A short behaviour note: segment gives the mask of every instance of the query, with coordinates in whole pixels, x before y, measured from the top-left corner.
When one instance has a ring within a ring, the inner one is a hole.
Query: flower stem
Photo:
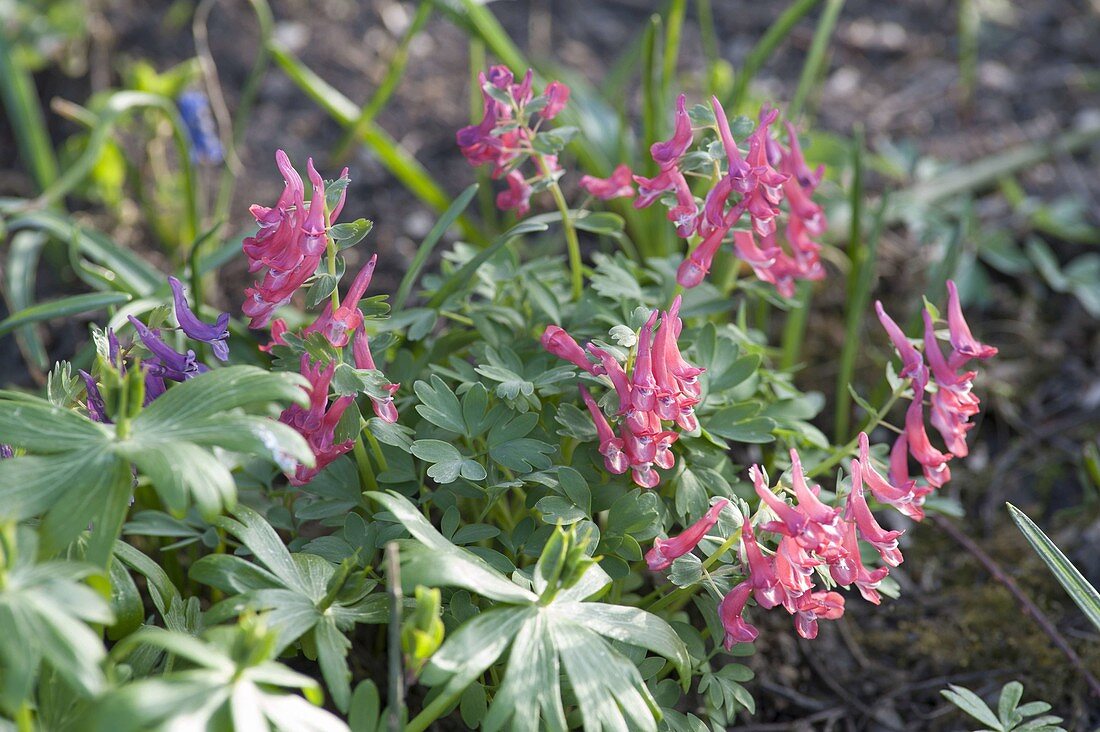
[[[562,222],[567,244],[571,276],[573,300],[579,301],[583,293],[583,277],[580,247],[576,230],[563,194],[556,181],[552,181],[549,188],[562,218]]]
[[[806,478],[812,478],[822,474],[834,467],[855,450],[858,444],[858,433],[848,443],[834,453],[833,456],[806,472]],[[860,432],[865,432],[877,426],[900,396],[903,391],[909,386],[912,380],[907,379],[902,381],[882,407],[866,421]]]

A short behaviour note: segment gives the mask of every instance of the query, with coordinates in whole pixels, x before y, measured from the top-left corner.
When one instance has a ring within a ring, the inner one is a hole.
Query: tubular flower
[[[671,469],[676,461],[671,448],[680,435],[662,422],[672,422],[683,431],[693,431],[699,426],[694,410],[700,392],[697,380],[703,370],[685,361],[676,343],[681,326],[678,314],[681,299],[677,296],[668,312],[653,311],[639,333],[633,367],[629,375],[613,354],[590,343],[586,347],[587,353],[598,360],[600,364],[593,364],[570,335],[556,325],[547,326],[541,338],[544,349],[597,376],[605,376],[617,393],[619,404],[616,416],[621,418],[618,437],[593,398],[582,386],[582,396],[592,415],[600,441],[600,451],[608,471],[619,475],[629,469],[636,484],[643,487],[654,487],[660,483],[660,473],[654,468]]]
[[[973,359],[985,360],[996,355],[999,351],[994,347],[982,344],[973,337],[962,312],[957,288],[953,280],[947,280],[948,298],[948,321],[950,336],[950,340],[953,350],[949,362],[952,368],[958,368],[967,361]]]
[[[265,277],[246,290],[247,299],[241,309],[251,318],[249,328],[257,328],[265,326],[277,308],[289,302],[294,293],[315,271],[325,251],[328,239],[326,225],[335,220],[343,206],[345,191],[325,221],[325,184],[309,159],[307,165],[312,191],[310,202],[305,203],[303,181],[283,151],[276,152],[276,161],[285,181],[284,191],[275,206],[270,208],[254,205],[250,209],[259,226],[257,234],[244,240],[243,249],[249,260],[249,271],[255,272],[267,266]],[[348,175],[346,167],[340,177]]]
[[[721,244],[733,234],[735,253],[747,263],[760,280],[773,284],[783,296],[792,296],[797,280],[819,280],[825,276],[818,240],[827,226],[822,209],[811,198],[823,174],[823,168],[811,173],[806,163],[792,125],[786,125],[788,144],[785,148],[771,133],[779,111],[762,108],[757,126],[746,140],[748,151],[744,156],[735,141],[726,113],[716,98],[710,100],[715,119],[711,126],[725,152],[724,169],[718,168],[700,208],[684,177],[684,157],[695,141],[694,132],[683,94],[678,99],[672,138],[651,145],[651,155],[661,171],[652,178],[634,176],[639,188],[634,207],[646,208],[672,192],[676,196],[668,215],[682,239],[697,235],[704,239],[681,264],[676,279],[684,287],[694,287],[703,281]],[[732,231],[747,213],[750,222],[747,230]],[[764,246],[758,248],[753,237],[759,237]],[[709,152],[709,139],[700,150]],[[780,243],[780,230],[786,243]]]
[[[948,364],[936,339],[931,315],[926,308],[923,313],[925,327],[925,351],[937,389],[931,398],[931,423],[937,430],[952,453],[958,457],[968,456],[966,433],[975,426],[968,420],[980,411],[980,400],[970,391],[977,372],[971,371],[956,373]]]
[[[77,371],[86,385],[86,404],[89,416],[93,421],[101,423],[110,423],[111,421],[107,416],[105,403],[97,384],[91,374],[84,370]]]
[[[718,608],[719,616],[725,632],[723,645],[728,651],[737,643],[751,643],[757,638],[758,632],[756,628],[745,621],[743,617],[744,608],[752,592],[751,586],[746,582],[742,582],[725,595]]]
[[[923,503],[926,496],[932,489],[928,487],[918,487],[915,482],[909,479],[907,464],[908,448],[904,433],[898,438],[892,451],[891,468],[889,481],[876,471],[870,459],[869,442],[866,433],[860,432],[859,437],[859,459],[862,480],[877,501],[891,506],[914,521],[921,521],[924,517]]]
[[[400,385],[387,382],[380,388],[386,395],[381,397],[369,394],[373,409],[377,417],[388,423],[395,423],[399,416],[392,397],[398,390]],[[356,369],[378,370],[370,350],[369,340],[364,328],[361,323],[356,330],[353,346],[353,356]]]
[[[818,631],[818,619],[835,620],[840,618],[844,611],[844,598],[838,592],[822,592],[808,593],[799,598],[795,613],[795,623],[798,634],[804,638],[811,640],[817,637]]]
[[[323,368],[311,363],[308,355],[303,354],[301,362],[301,372],[309,381],[310,402],[308,408],[293,404],[281,413],[279,420],[298,431],[307,441],[315,455],[315,465],[312,469],[302,465],[298,465],[293,476],[289,476],[290,483],[295,486],[305,485],[336,458],[352,449],[354,441],[350,440],[340,443],[335,443],[335,429],[347,407],[355,401],[352,396],[341,396],[329,405],[329,388],[337,363],[333,361]]]
[[[327,303],[321,315],[303,331],[303,335],[319,331],[332,346],[339,348],[346,346],[350,339],[350,335],[362,325],[363,317],[358,305],[371,281],[377,262],[377,254],[374,254],[356,276],[348,292],[338,308],[333,310],[331,300]]]
[[[587,372],[596,375],[603,373],[602,368],[598,365],[591,362],[588,358],[585,351],[571,335],[558,325],[547,325],[541,337],[541,344],[546,351],[575,365]]]
[[[904,532],[898,531],[887,531],[878,524],[870,510],[863,491],[863,468],[858,460],[851,461],[852,489],[846,504],[845,517],[858,529],[859,537],[874,547],[886,564],[895,567],[902,563],[903,558],[898,546],[898,537]]]
[[[228,327],[230,316],[228,312],[221,314],[213,325],[209,325],[199,320],[189,307],[183,292],[183,286],[177,278],[170,276],[168,279],[173,295],[176,318],[182,330],[189,338],[210,344],[214,354],[220,361],[228,361],[228,351],[227,340],[229,336]]]
[[[656,538],[650,551],[646,553],[645,558],[649,569],[655,571],[662,570],[670,567],[675,559],[691,552],[715,525],[722,510],[729,502],[725,499],[720,499],[708,510],[706,514],[678,536],[666,539]]]
[[[209,370],[205,365],[197,362],[194,351],[189,350],[182,354],[176,351],[162,341],[157,331],[152,330],[133,316],[128,316],[128,319],[135,329],[144,346],[153,353],[152,357],[143,362],[151,373],[162,378],[180,382],[187,380]]]
[[[609,178],[603,179],[587,175],[582,176],[579,182],[579,186],[593,196],[602,200],[609,200],[622,197],[633,197],[635,193],[633,185],[633,173],[626,164],[620,164],[614,170]]]
[[[903,378],[910,378],[926,380],[928,371],[920,353],[907,338],[904,333],[894,320],[886,313],[880,301],[876,301],[875,308],[880,322],[890,338],[892,344],[902,360],[903,367],[899,374]]]
[[[570,90],[565,84],[555,81],[548,84],[542,96],[535,99],[532,92],[533,73],[530,69],[518,84],[508,67],[497,65],[478,75],[483,97],[483,117],[479,123],[461,128],[456,132],[456,141],[463,155],[471,166],[490,165],[493,179],[505,178],[508,188],[497,195],[496,204],[501,210],[515,210],[521,218],[530,210],[529,200],[533,190],[531,183],[545,179],[554,180],[559,170],[555,156],[538,152],[535,147],[534,134],[527,122],[534,113],[543,121],[552,120],[560,114],[568,101]],[[529,179],[521,170],[527,158],[535,161],[535,175]],[[493,96],[487,89],[493,87],[507,93],[511,103]]]

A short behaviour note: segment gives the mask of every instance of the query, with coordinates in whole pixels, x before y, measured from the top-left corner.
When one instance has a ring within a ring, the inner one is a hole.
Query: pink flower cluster
[[[250,271],[269,268],[264,278],[246,291],[249,297],[241,309],[252,318],[249,327],[258,328],[268,324],[275,309],[289,302],[296,291],[314,275],[329,244],[328,228],[344,206],[345,193],[326,216],[324,183],[310,159],[306,165],[313,189],[310,203],[303,202],[303,181],[283,151],[276,152],[276,161],[285,181],[284,191],[274,208],[254,205],[250,208],[260,227],[256,236],[244,239],[243,246],[250,263]],[[307,353],[301,356],[301,373],[309,380],[310,402],[308,409],[293,404],[281,414],[280,420],[293,427],[306,438],[315,455],[315,467],[298,466],[290,481],[294,485],[303,485],[339,456],[351,450],[354,441],[335,442],[335,429],[347,407],[355,400],[351,395],[341,396],[330,402],[329,389],[338,361],[331,361],[324,367],[311,361]],[[377,255],[373,255],[355,277],[343,301],[335,309],[330,299],[316,320],[301,331],[302,337],[319,332],[334,348],[343,349],[354,338],[352,358],[357,368],[375,370],[359,304],[366,292],[377,264]],[[391,396],[399,387],[395,384],[383,384],[384,396],[369,393],[376,415],[385,421],[394,422],[399,418]],[[271,322],[271,341],[260,349],[268,352],[275,345],[286,346],[287,323],[278,317]],[[340,177],[348,176],[346,167]]]
[[[532,88],[533,72],[528,70],[522,82],[516,83],[512,72],[505,66],[499,65],[478,76],[482,87],[484,116],[481,122],[458,130],[456,139],[462,153],[472,166],[491,165],[493,179],[504,178],[508,187],[496,197],[497,207],[503,210],[515,210],[520,217],[529,211],[533,183],[558,172],[556,155],[538,155],[532,146],[532,132],[527,123],[533,113],[542,121],[553,120],[566,105],[570,92],[568,86],[556,81],[549,83],[541,97],[535,98]],[[526,156],[531,156],[536,162],[536,174],[530,180],[519,170]],[[487,90],[488,85],[503,92],[509,101],[500,101]]]
[[[797,633],[808,640],[817,636],[819,620],[838,619],[844,612],[844,597],[831,589],[815,589],[814,575],[820,568],[826,571],[832,585],[857,588],[866,600],[878,605],[881,599],[877,588],[892,567],[904,561],[896,541],[902,532],[885,530],[877,523],[867,503],[863,487],[885,483],[868,461],[851,461],[852,489],[842,507],[831,507],[820,500],[818,486],[808,486],[797,452],[792,449],[790,478],[796,503],[789,504],[770,489],[765,471],[754,465],[749,472],[761,501],[778,519],[761,524],[758,530],[772,534],[778,539],[775,550],[770,550],[758,539],[750,517],[744,518],[741,533],[746,578],[725,595],[719,606],[719,615],[726,631],[725,644],[727,648],[738,642],[753,642],[758,630],[744,620],[743,611],[750,597],[766,609],[781,606],[794,617]],[[675,558],[692,551],[717,521],[718,514],[726,503],[724,499],[715,504],[707,514],[679,536],[665,540],[658,539],[646,557],[650,570],[667,569]],[[859,541],[872,545],[886,565],[872,570],[862,563]]]
[[[325,253],[328,242],[327,228],[338,216],[343,207],[346,190],[326,218],[324,182],[314,167],[312,159],[307,160],[307,169],[312,187],[311,200],[305,203],[303,181],[283,150],[277,150],[275,158],[285,182],[284,190],[274,207],[267,207],[255,204],[249,208],[260,228],[256,235],[243,240],[243,249],[249,261],[249,272],[256,272],[265,267],[267,271],[263,279],[246,290],[247,299],[241,310],[251,318],[249,328],[259,328],[266,325],[277,308],[288,303],[293,295],[315,272]],[[349,171],[346,167],[341,175],[346,176]]]
[[[933,316],[926,307],[922,313],[924,323],[923,354],[906,337],[898,325],[887,315],[880,302],[876,302],[876,311],[902,361],[901,377],[911,379],[914,397],[906,412],[904,431],[898,437],[891,451],[890,482],[899,488],[896,494],[885,494],[879,499],[894,506],[916,520],[922,519],[924,514],[922,506],[927,495],[950,480],[950,470],[947,463],[954,457],[964,457],[969,453],[965,435],[974,425],[968,420],[980,411],[980,400],[971,391],[976,372],[962,369],[972,359],[984,360],[996,355],[998,349],[980,343],[973,336],[962,312],[956,285],[950,279],[947,283],[948,297],[947,320],[951,350],[946,358],[936,338]],[[924,395],[931,383],[935,387],[931,397],[931,424],[941,436],[947,448],[946,452],[933,446],[924,424]],[[908,459],[910,455],[921,465],[925,486],[909,479]]]
[[[693,287],[703,282],[722,243],[732,234],[734,251],[752,268],[758,279],[773,284],[782,295],[791,297],[797,280],[820,280],[825,274],[819,255],[821,247],[817,240],[827,228],[823,210],[811,198],[824,173],[823,166],[812,172],[807,166],[792,125],[786,124],[788,144],[785,148],[770,132],[778,117],[778,110],[763,108],[756,128],[747,138],[747,152],[743,156],[733,136],[727,116],[716,97],[711,102],[716,124],[702,128],[714,131],[723,148],[725,167],[716,162],[717,175],[709,179],[709,190],[701,201],[696,198],[687,178],[699,175],[684,164],[697,133],[687,109],[684,94],[678,100],[673,137],[651,145],[651,156],[661,169],[655,177],[632,176],[639,189],[633,205],[641,209],[667,197],[672,203],[667,214],[681,238],[702,237],[700,242],[678,269],[677,280],[683,287]],[[586,176],[580,184],[593,195],[603,199],[632,195],[625,166],[620,166],[608,180]],[[784,220],[785,248],[779,243],[779,221]],[[732,230],[746,215],[750,225],[747,229]]]
[[[694,408],[699,401],[700,387],[697,379],[704,369],[692,365],[684,359],[676,343],[683,325],[678,315],[681,302],[679,295],[666,313],[655,310],[639,332],[635,359],[629,375],[613,355],[589,342],[583,350],[575,339],[557,325],[547,326],[542,337],[542,344],[547,351],[576,365],[594,376],[607,376],[620,399],[616,417],[623,419],[617,436],[593,397],[581,386],[581,394],[594,420],[600,443],[599,449],[608,471],[617,475],[631,470],[634,483],[651,489],[660,483],[660,476],[654,468],[671,469],[676,460],[671,448],[680,434],[663,424],[669,422],[689,433],[699,428]],[[589,353],[598,363],[588,360]],[[658,315],[662,320],[657,328]]]

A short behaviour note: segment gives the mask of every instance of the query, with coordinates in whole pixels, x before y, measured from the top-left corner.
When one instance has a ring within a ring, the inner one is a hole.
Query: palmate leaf
[[[326,683],[338,708],[346,712],[351,699],[350,677],[346,657],[351,645],[343,633],[356,624],[384,622],[388,616],[385,595],[369,596],[371,585],[357,584],[349,571],[340,572],[324,558],[305,553],[291,554],[273,528],[256,512],[244,505],[234,510],[235,520],[220,516],[215,523],[237,538],[252,554],[257,564],[230,555],[209,555],[198,560],[191,568],[190,578],[235,595],[209,609],[208,619],[215,622],[252,610],[267,611],[266,623],[275,635],[275,652],[279,653],[309,633]]]
[[[100,665],[106,654],[99,636],[88,624],[114,622],[108,603],[96,592],[79,581],[97,571],[93,565],[71,561],[53,561],[36,564],[37,538],[29,528],[8,529],[0,529],[9,532],[5,542],[5,555],[0,560],[0,571],[5,577],[0,593],[0,670],[0,708],[12,714],[31,690],[42,662],[49,664],[78,694],[90,696],[101,692],[107,685]]]
[[[561,531],[549,543],[535,570],[536,593],[511,581],[475,555],[450,543],[405,497],[397,493],[366,493],[396,517],[421,545],[402,550],[402,585],[458,586],[496,601],[497,605],[473,617],[452,634],[425,667],[421,680],[442,689],[431,706],[438,707],[457,699],[467,687],[508,651],[509,658],[501,685],[481,725],[490,732],[504,727],[535,732],[541,725],[552,730],[566,730],[560,672],[564,669],[587,729],[656,730],[661,713],[633,662],[613,647],[609,640],[637,646],[667,657],[677,668],[684,682],[689,679],[690,660],[685,646],[667,622],[640,609],[586,601],[610,583],[610,578],[596,563],[576,564],[576,582],[559,583],[580,559],[567,551],[563,565]],[[419,729],[416,718],[409,725]]]
[[[90,729],[104,732],[126,732],[151,729],[219,729],[230,725],[237,730],[263,730],[272,728],[289,732],[345,732],[349,729],[341,719],[319,707],[321,695],[317,682],[274,661],[274,646],[261,621],[253,619],[239,627],[212,629],[201,639],[156,628],[146,628],[126,638],[111,654],[120,660],[140,645],[154,646],[175,655],[192,668],[176,669],[160,677],[146,679],[125,685],[107,695],[94,706]],[[271,691],[272,687],[302,690],[307,697]]]

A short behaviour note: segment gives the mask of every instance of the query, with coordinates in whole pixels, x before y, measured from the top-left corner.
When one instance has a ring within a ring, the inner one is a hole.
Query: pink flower
[[[924,426],[922,398],[926,382],[914,379],[914,388],[915,396],[907,410],[905,422],[905,435],[911,455],[921,464],[926,481],[935,488],[941,487],[950,480],[950,471],[946,463],[953,457],[950,453],[944,453],[932,446]]]
[[[743,518],[741,540],[749,570],[749,580],[753,589],[756,600],[762,607],[769,609],[786,602],[788,594],[786,588],[782,585],[776,572],[775,561],[765,558],[754,534],[750,517],[746,516]]]
[[[329,406],[328,401],[329,386],[336,367],[336,361],[331,362],[324,368],[312,365],[307,354],[303,354],[301,362],[301,372],[310,382],[310,404],[308,408],[293,404],[281,413],[280,421],[296,429],[307,441],[315,455],[315,465],[312,469],[299,465],[290,480],[291,485],[300,486],[306,484],[336,458],[352,449],[354,441],[350,440],[342,443],[335,443],[335,429],[347,407],[355,401],[351,396],[340,397]]]
[[[496,199],[496,206],[502,210],[515,210],[520,217],[524,216],[530,209],[529,200],[533,190],[519,171],[514,170],[507,175],[505,180],[508,186],[507,190],[499,192]]]
[[[892,506],[913,520],[920,521],[924,519],[923,503],[925,495],[932,490],[930,487],[918,488],[915,482],[909,479],[907,466],[908,448],[904,433],[897,439],[891,453],[890,481],[886,479],[876,470],[871,462],[867,434],[860,432],[859,437],[859,458],[862,480],[878,502]]]
[[[544,95],[547,99],[547,103],[539,113],[542,118],[548,120],[554,119],[564,108],[570,96],[570,91],[569,87],[562,83],[557,81],[552,81],[546,88]]]
[[[746,604],[752,592],[752,588],[748,582],[742,582],[725,595],[718,608],[719,614],[725,633],[723,644],[728,651],[737,643],[751,643],[757,638],[758,632],[756,628],[746,622],[742,616]]]
[[[963,315],[956,285],[952,280],[947,280],[948,298],[948,321],[950,336],[950,340],[953,350],[949,362],[953,368],[958,368],[969,359],[987,359],[997,354],[999,350],[994,347],[985,345],[977,341],[972,335],[968,325]]]
[[[653,329],[659,312],[655,309],[649,319],[640,330],[630,392],[632,407],[636,410],[648,412],[654,408],[655,402],[655,392],[657,385],[653,375],[652,354]]]
[[[884,562],[891,566],[897,566],[904,560],[898,546],[898,537],[904,532],[898,531],[887,531],[878,524],[870,510],[863,492],[863,469],[860,461],[855,460],[851,461],[852,489],[848,497],[845,515],[858,529],[860,537],[874,547]]]
[[[714,258],[728,229],[723,228],[714,228],[680,265],[677,271],[677,281],[682,287],[689,288],[697,286],[704,280],[711,267]]]
[[[676,537],[671,537],[667,539],[656,538],[650,551],[646,553],[645,558],[650,571],[657,571],[669,568],[675,559],[693,551],[702,539],[717,523],[720,512],[729,502],[725,499],[718,499],[705,515]]]
[[[603,369],[589,360],[585,352],[573,337],[558,325],[548,325],[543,332],[541,339],[542,346],[546,351],[575,365],[587,372],[596,375],[603,373]]]
[[[365,266],[359,271],[340,306],[333,312],[331,300],[326,305],[320,317],[303,331],[303,336],[315,332],[320,332],[333,347],[341,348],[347,345],[351,333],[362,325],[363,317],[358,305],[371,281],[377,262],[377,253],[370,258]]]
[[[395,406],[393,396],[399,388],[399,384],[387,383],[381,388],[388,394],[384,397],[368,395],[372,402],[372,408],[377,417],[388,423],[395,423],[399,416]],[[361,323],[356,330],[353,346],[353,356],[356,369],[362,369],[377,370],[370,348],[368,337]]]
[[[616,390],[619,400],[618,415],[625,415],[631,409],[631,386],[627,375],[619,362],[609,353],[589,342],[586,346],[587,351],[598,358],[601,362],[603,369],[603,373],[607,375]]]
[[[606,417],[594,399],[585,387],[579,386],[582,398],[592,417],[596,428],[599,441],[599,452],[603,456],[606,469],[613,474],[620,474],[625,473],[629,466],[629,459],[625,452],[623,440],[616,437]]]
[[[580,187],[595,197],[604,200],[608,200],[621,197],[633,197],[635,194],[633,186],[633,175],[631,169],[625,164],[620,164],[614,170],[609,178],[603,179],[587,175],[582,176],[579,182]]]
[[[818,633],[817,619],[830,620],[839,619],[844,613],[844,597],[835,592],[814,592],[802,596],[799,600],[796,608],[795,617],[796,629],[799,635],[807,639],[815,639]]]
[[[875,307],[879,320],[888,334],[892,343],[902,360],[903,367],[899,375],[903,378],[912,378],[916,381],[927,383],[928,373],[921,355],[906,337],[901,329],[896,323],[885,311],[880,300],[875,302]]]
[[[839,525],[840,509],[830,507],[824,504],[806,484],[797,452],[791,449],[792,468],[790,474],[797,504],[792,507],[768,489],[766,474],[756,465],[750,471],[758,496],[778,515],[780,521],[767,523],[762,528],[792,537],[804,548],[828,559],[840,552],[841,532]]]
[[[969,453],[965,435],[974,426],[968,419],[980,411],[980,401],[971,391],[973,379],[977,376],[975,371],[956,373],[948,364],[935,337],[934,328],[930,313],[925,308],[923,315],[925,326],[925,352],[938,390],[931,396],[931,423],[943,438],[949,450],[958,457],[964,457]]]
[[[682,94],[678,97],[676,110],[673,136],[667,141],[654,143],[650,149],[653,160],[661,167],[662,171],[674,168],[693,141],[693,132],[690,117],[686,108],[686,95]]]
[[[862,563],[858,542],[856,525],[850,522],[846,524],[844,543],[846,551],[843,561],[847,569],[843,577],[839,576],[842,572],[833,572],[832,575],[835,581],[844,586],[855,584],[864,599],[876,605],[880,604],[881,598],[877,590],[881,582],[889,573],[889,567],[881,567],[870,572]],[[832,573],[835,566],[830,567]]]

